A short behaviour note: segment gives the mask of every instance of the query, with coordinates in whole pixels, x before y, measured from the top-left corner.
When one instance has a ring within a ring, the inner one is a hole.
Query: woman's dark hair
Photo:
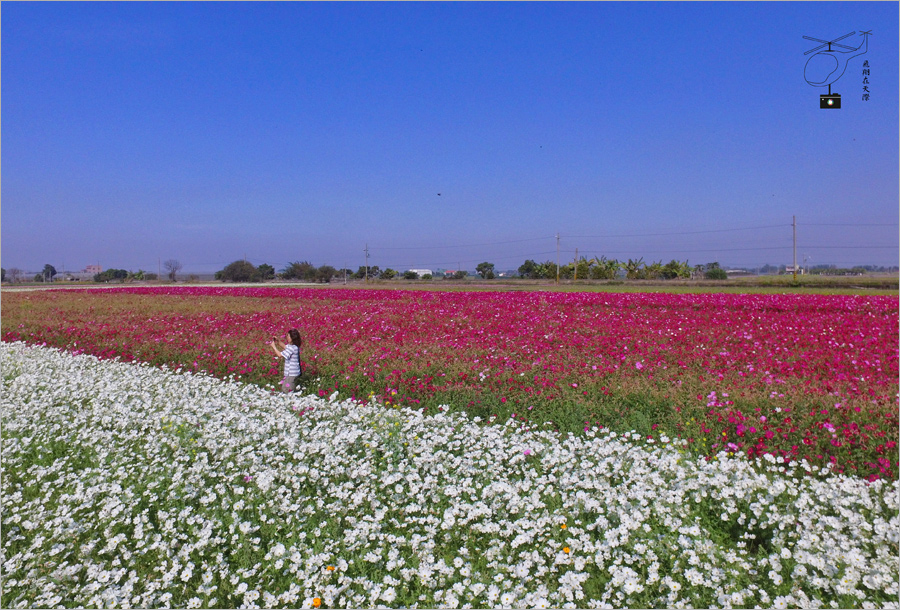
[[[295,345],[299,348],[302,346],[302,342],[301,337],[297,329],[291,329],[288,331],[291,341],[291,343]]]

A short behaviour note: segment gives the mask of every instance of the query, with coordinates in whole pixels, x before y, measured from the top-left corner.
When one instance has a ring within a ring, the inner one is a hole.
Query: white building
[[[410,269],[409,271],[416,273],[419,278],[423,278],[426,275],[430,275],[434,276],[432,270],[428,269]]]

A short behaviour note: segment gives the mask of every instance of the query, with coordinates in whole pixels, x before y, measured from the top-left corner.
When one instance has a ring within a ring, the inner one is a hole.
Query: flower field
[[[3,293],[2,340],[60,347],[75,353],[148,362],[277,388],[282,365],[265,343],[291,326],[302,331],[306,392],[418,409],[430,414],[449,408],[486,420],[515,418],[523,427],[568,432],[599,426],[655,438],[663,434],[686,440],[691,454],[711,456],[721,451],[753,457],[770,454],[873,479],[898,477],[898,298],[875,296],[549,293],[541,292],[432,292],[275,288],[204,288],[176,287]]]
[[[616,433],[593,426],[576,434],[524,429],[514,417],[486,426],[463,413],[423,414],[420,409],[280,393],[210,376],[8,342],[0,345],[3,378],[2,413],[2,607],[755,607],[898,607],[899,482],[835,474],[806,462],[765,454],[754,461],[722,451],[707,461],[685,451],[687,440]]]

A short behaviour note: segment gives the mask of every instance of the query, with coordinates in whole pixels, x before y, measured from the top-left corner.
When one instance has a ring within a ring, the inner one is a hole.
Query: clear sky
[[[898,149],[898,2],[685,3],[2,3],[2,266],[32,271],[47,264],[76,271],[90,265],[156,272],[160,260],[178,259],[186,272],[209,273],[241,258],[283,269],[290,260],[355,269],[367,262],[385,268],[474,268],[479,261],[493,262],[498,270],[515,269],[527,259],[556,260],[557,238],[564,262],[578,255],[747,266],[792,263],[792,216],[797,218],[797,257],[811,264],[898,264],[900,184]],[[835,61],[809,52],[819,44],[802,36],[834,41],[856,49],[868,29],[868,53],[852,58],[831,89],[842,96],[841,110],[819,108],[823,88],[807,84],[807,61]],[[864,60],[869,62],[868,84],[863,83]]]

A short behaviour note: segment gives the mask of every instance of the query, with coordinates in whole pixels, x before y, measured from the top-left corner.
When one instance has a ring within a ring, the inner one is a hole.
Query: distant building
[[[102,272],[102,267],[99,265],[88,265],[83,271],[83,273],[88,274],[92,276],[98,274]]]
[[[410,269],[409,271],[416,273],[419,278],[421,278],[425,276],[426,275],[434,275],[431,269]]]

